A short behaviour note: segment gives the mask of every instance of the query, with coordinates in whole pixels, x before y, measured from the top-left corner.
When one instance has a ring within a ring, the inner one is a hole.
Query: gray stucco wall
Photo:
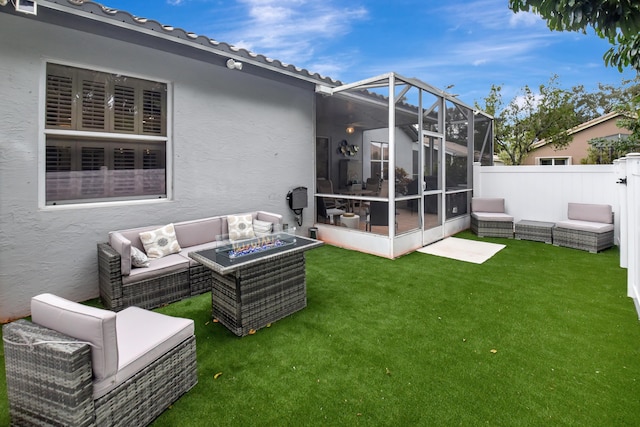
[[[307,186],[311,195],[314,177],[314,88],[303,89],[173,55],[0,13],[0,33],[4,42],[0,44],[0,92],[0,322],[29,314],[29,299],[40,292],[51,292],[78,302],[98,296],[96,244],[106,240],[108,231],[260,209],[284,214],[286,223],[294,225],[294,218],[285,201],[286,194],[292,187]],[[172,200],[141,203],[45,207],[39,205],[44,170],[39,165],[44,152],[42,87],[46,60],[58,61],[72,65],[170,82],[173,96],[172,143]],[[313,217],[311,205],[305,212],[304,229],[312,224]]]

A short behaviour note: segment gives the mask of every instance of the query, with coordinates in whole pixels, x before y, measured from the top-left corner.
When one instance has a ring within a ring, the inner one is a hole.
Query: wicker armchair
[[[33,323],[23,319],[4,325],[3,334],[9,407],[12,425],[109,426],[144,426],[150,423],[168,407],[197,383],[197,369],[192,320],[175,318],[133,307],[117,313],[77,304],[49,294],[44,294],[32,299]]]
[[[505,202],[503,198],[474,198],[472,200],[471,227],[472,232],[481,237],[500,237],[513,238],[514,234],[514,218],[505,213]]]
[[[553,245],[566,247],[588,251],[592,253],[596,253],[614,245],[614,217],[611,205],[600,204],[568,203],[568,207],[567,220],[557,222],[553,230]]]

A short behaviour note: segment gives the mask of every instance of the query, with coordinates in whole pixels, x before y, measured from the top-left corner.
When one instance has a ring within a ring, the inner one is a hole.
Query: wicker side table
[[[552,231],[556,223],[527,220],[522,220],[515,224],[515,238],[519,240],[528,240],[544,242],[544,243],[551,244],[553,239],[552,236]]]

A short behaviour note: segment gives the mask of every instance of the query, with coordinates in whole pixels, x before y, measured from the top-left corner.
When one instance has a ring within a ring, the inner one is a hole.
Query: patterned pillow
[[[238,240],[254,238],[255,236],[252,224],[252,214],[247,214],[245,215],[233,215],[227,216],[228,225],[229,233],[229,240],[233,241]]]
[[[133,266],[138,267],[149,267],[149,260],[146,254],[135,246],[131,246],[131,262]]]
[[[254,219],[253,222],[253,226],[254,234],[258,237],[262,237],[267,235],[271,233],[273,228],[273,223],[256,219]]]
[[[160,258],[170,254],[179,252],[181,249],[177,240],[173,223],[165,226],[156,230],[140,233],[139,235],[149,259],[153,259]]]

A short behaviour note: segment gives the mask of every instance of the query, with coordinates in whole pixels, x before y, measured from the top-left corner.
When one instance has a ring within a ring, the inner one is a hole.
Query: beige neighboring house
[[[553,146],[544,140],[539,141],[534,145],[532,150],[525,159],[522,165],[562,165],[581,164],[582,160],[587,158],[588,152],[590,146],[589,141],[595,138],[604,138],[608,139],[619,138],[623,136],[631,134],[629,130],[617,127],[616,123],[623,116],[617,112],[611,112],[602,116],[579,125],[569,130],[572,140],[566,148],[559,150],[555,150]]]

